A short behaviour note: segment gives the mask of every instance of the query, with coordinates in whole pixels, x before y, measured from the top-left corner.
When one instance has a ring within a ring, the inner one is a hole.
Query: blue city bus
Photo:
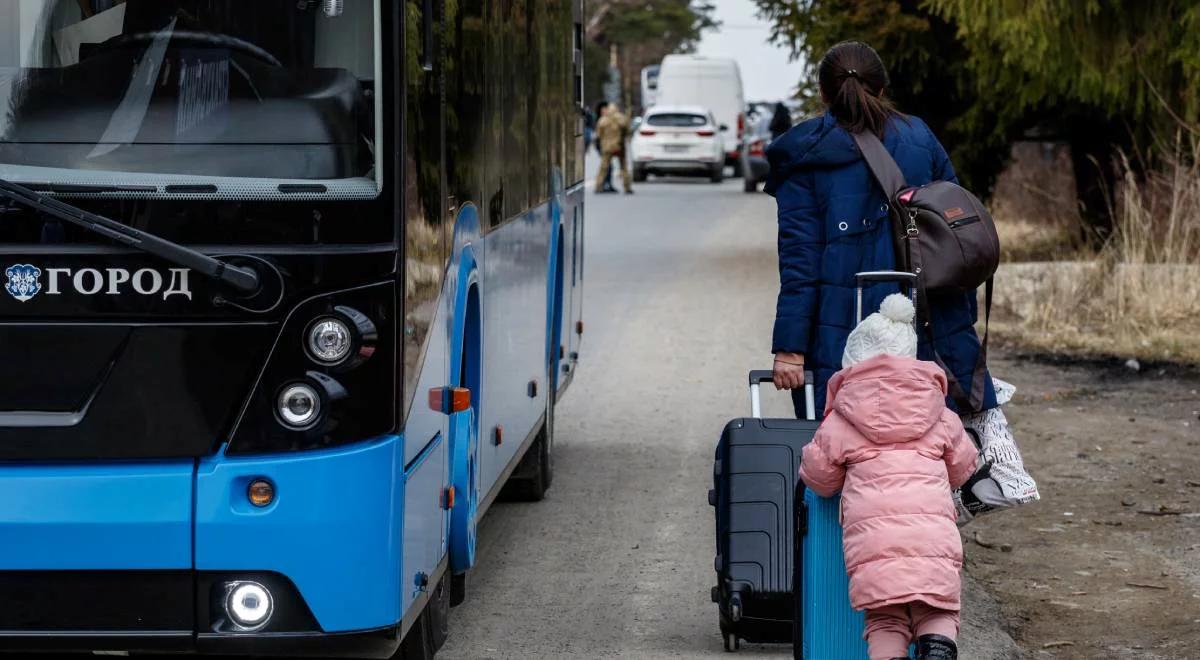
[[[477,523],[497,498],[540,501],[552,483],[555,404],[574,376],[580,349],[583,269],[582,0],[0,0],[0,438],[0,652],[61,651],[429,659],[447,638],[448,608],[466,597]]]

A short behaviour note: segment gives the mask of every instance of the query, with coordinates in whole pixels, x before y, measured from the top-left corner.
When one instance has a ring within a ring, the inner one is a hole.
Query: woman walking
[[[921,118],[900,114],[886,97],[888,78],[883,62],[872,48],[862,42],[845,42],[832,47],[818,65],[819,87],[827,112],[794,127],[767,149],[771,170],[765,190],[777,198],[781,285],[772,340],[776,386],[792,390],[799,411],[803,403],[799,394],[805,368],[814,372],[818,411],[824,409],[826,383],[837,369],[853,321],[855,272],[894,269],[896,264],[888,200],[873,180],[851,134],[869,131],[877,136],[899,166],[908,185],[918,186],[938,180],[956,182],[955,172],[944,149]],[[1039,500],[1035,482],[1027,473],[998,400],[994,380],[984,372],[982,401],[976,410],[963,410],[950,398],[947,402],[980,441],[983,465],[967,486],[954,494],[961,524],[981,513]],[[928,301],[934,347],[921,332],[920,359],[934,359],[933,346],[957,382],[971,383],[981,346],[974,328],[978,310],[974,291],[965,293],[930,294]],[[879,283],[864,292],[864,308],[876,307],[896,286]]]
[[[805,368],[815,373],[818,411],[824,408],[826,382],[840,367],[846,339],[854,325],[855,274],[862,271],[894,269],[896,265],[887,199],[874,182],[851,134],[868,130],[878,136],[899,165],[909,186],[918,186],[937,180],[956,181],[954,170],[944,149],[921,118],[899,114],[884,93],[889,80],[883,63],[872,47],[860,42],[844,42],[833,47],[818,64],[819,88],[828,111],[791,129],[768,149],[771,171],[765,190],[777,198],[781,284],[772,341],[777,388],[791,389],[799,411],[803,409],[802,388]],[[974,329],[978,308],[974,293],[929,296],[937,351],[960,382],[970,382],[981,345]],[[894,284],[879,284],[864,290],[863,309],[877,308],[885,296],[898,290]],[[987,376],[982,410],[997,407],[992,379]],[[920,358],[932,359],[929,347],[922,342]]]
[[[886,96],[888,77],[883,62],[873,49],[862,42],[845,42],[832,47],[818,65],[819,88],[827,112],[790,129],[767,149],[771,170],[765,190],[777,198],[779,230],[778,246],[781,284],[773,333],[774,373],[777,388],[792,390],[797,412],[804,410],[802,388],[805,369],[814,372],[817,410],[826,410],[826,385],[841,366],[848,338],[854,325],[856,272],[896,269],[888,200],[873,179],[852,135],[866,131],[876,135],[899,166],[909,187],[940,180],[956,182],[956,175],[944,148],[921,118],[900,114]],[[980,468],[953,497],[960,525],[981,512],[1038,500],[1036,484],[1026,473],[1006,420],[998,405],[996,387],[989,373],[984,373],[984,393],[978,410],[962,410],[947,396],[946,407],[957,413],[981,446]],[[929,294],[928,311],[933,330],[932,348],[922,331],[917,357],[925,362],[934,359],[934,348],[957,381],[970,384],[982,346],[974,328],[978,312],[975,292]],[[864,290],[863,309],[878,308],[887,295],[897,292],[896,284],[877,284]],[[914,631],[919,627],[906,609]]]

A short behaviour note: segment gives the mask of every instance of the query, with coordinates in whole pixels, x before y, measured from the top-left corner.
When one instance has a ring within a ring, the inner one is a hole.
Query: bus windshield
[[[285,199],[294,195],[338,199],[371,199],[379,195],[382,177],[375,149],[381,126],[379,0],[0,0],[0,178],[28,185],[151,198]]]

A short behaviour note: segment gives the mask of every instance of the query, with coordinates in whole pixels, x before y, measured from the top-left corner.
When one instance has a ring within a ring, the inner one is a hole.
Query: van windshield
[[[370,199],[379,195],[381,175],[376,156],[380,111],[379,0],[0,0],[0,178],[31,185],[75,186],[137,197],[208,197],[222,199],[277,199],[301,194],[308,197]]]

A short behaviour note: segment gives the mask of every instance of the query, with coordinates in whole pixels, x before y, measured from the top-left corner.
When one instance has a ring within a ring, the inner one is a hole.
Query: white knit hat
[[[886,297],[881,304],[879,312],[869,315],[852,331],[848,337],[842,361],[843,368],[848,367],[881,354],[914,358],[917,354],[917,338],[913,325],[915,310],[912,300],[901,294],[895,293]]]

